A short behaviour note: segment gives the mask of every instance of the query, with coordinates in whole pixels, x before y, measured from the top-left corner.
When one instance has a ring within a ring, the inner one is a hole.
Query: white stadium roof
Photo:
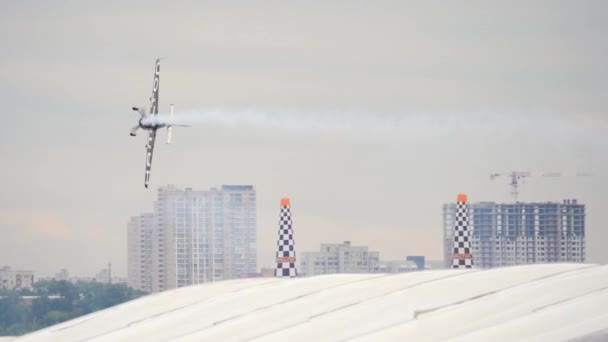
[[[483,270],[445,270],[390,274],[338,274],[294,279],[254,278],[225,281],[181,288],[147,296],[17,338],[13,342],[40,341],[331,341],[353,340],[358,341],[504,341],[556,341],[569,340],[608,341],[608,266],[585,264],[543,264]]]

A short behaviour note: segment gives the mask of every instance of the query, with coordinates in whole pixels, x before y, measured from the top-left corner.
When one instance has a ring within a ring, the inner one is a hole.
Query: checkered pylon
[[[471,231],[469,230],[468,223],[469,222],[467,204],[467,198],[466,194],[459,194],[456,206],[454,237],[454,245],[452,259],[452,268],[472,268],[473,264],[473,256],[471,252]]]
[[[296,258],[294,246],[292,223],[290,206],[290,202],[289,198],[282,198],[281,203],[279,227],[278,249],[276,257],[277,266],[275,270],[275,277],[297,277],[297,272],[295,264],[296,262]]]

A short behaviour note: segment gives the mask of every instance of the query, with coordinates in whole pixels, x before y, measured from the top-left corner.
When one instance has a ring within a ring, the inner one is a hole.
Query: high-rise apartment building
[[[321,244],[320,252],[305,252],[301,253],[299,272],[306,276],[336,273],[369,273],[378,271],[379,257],[379,252],[373,251],[368,251],[368,246],[352,246],[350,241],[346,241],[342,244]]]
[[[152,241],[154,218],[153,213],[148,213],[132,217],[127,226],[128,254],[128,284],[130,287],[148,292],[152,292],[152,270],[153,266],[152,251]]]
[[[133,236],[129,233],[129,283],[148,285],[152,293],[172,288],[207,282],[234,278],[247,274],[255,273],[257,265],[256,216],[256,192],[252,185],[224,185],[220,189],[214,188],[203,191],[194,190],[187,188],[183,190],[170,185],[160,188],[154,206],[154,214],[150,217],[144,215],[132,219],[129,225],[129,232],[133,231]],[[137,271],[145,269],[150,264],[150,270],[141,272]],[[144,276],[149,276],[149,283]]]
[[[552,202],[540,203],[526,203],[520,202],[508,204],[501,204],[490,202],[469,203],[469,220],[472,233],[472,251],[475,267],[488,268],[521,264],[565,262],[585,262],[585,205],[577,203],[577,200],[565,200],[561,203]],[[443,204],[444,238],[444,262],[447,268],[451,263],[456,203]]]

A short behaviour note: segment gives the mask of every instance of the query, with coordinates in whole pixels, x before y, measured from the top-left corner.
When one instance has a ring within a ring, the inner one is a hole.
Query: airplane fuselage
[[[139,121],[139,127],[142,129],[147,130],[151,130],[161,128],[168,126],[166,123],[154,122],[145,122],[147,121],[143,119],[145,118],[140,118]]]

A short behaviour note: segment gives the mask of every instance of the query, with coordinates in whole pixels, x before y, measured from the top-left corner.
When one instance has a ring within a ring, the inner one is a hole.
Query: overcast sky
[[[91,276],[111,261],[116,274],[126,275],[126,224],[130,216],[151,211],[157,187],[166,184],[203,189],[224,184],[254,184],[258,195],[258,266],[273,266],[280,197],[291,196],[297,252],[318,250],[320,243],[348,240],[380,252],[381,259],[401,259],[418,253],[437,260],[442,257],[442,204],[455,200],[457,192],[467,192],[471,201],[510,201],[508,178],[489,179],[490,173],[507,171],[564,172],[561,178],[531,177],[521,189],[521,201],[557,201],[574,197],[587,205],[587,255],[590,262],[608,262],[608,213],[606,206],[608,163],[608,5],[603,1],[184,1],[166,5],[156,1],[104,2],[56,1],[4,1],[0,13],[0,102],[3,108],[0,129],[0,263],[50,276],[65,266],[74,275]],[[161,68],[160,112],[167,112],[169,103],[175,103],[177,112],[202,116],[194,127],[174,130],[172,145],[164,145],[165,131],[160,133],[154,157],[150,191],[143,188],[145,137],[127,134],[139,117],[129,107],[148,104],[155,58],[164,57]],[[593,177],[577,178],[575,172],[591,172]]]

